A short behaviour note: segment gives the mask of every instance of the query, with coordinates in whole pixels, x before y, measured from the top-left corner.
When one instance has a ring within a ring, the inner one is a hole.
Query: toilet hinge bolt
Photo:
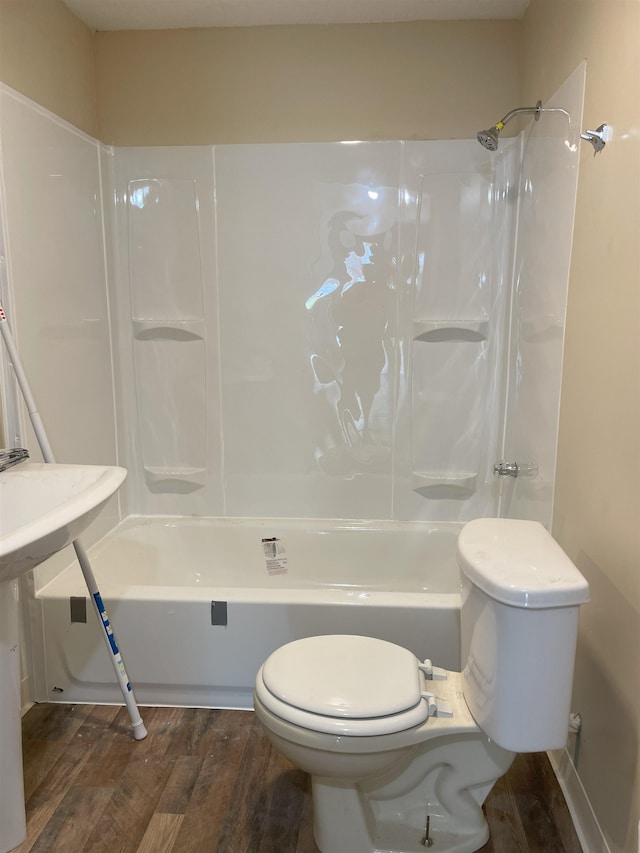
[[[422,844],[426,847],[431,847],[434,843],[432,838],[430,836],[430,817],[428,814],[426,818],[425,834],[422,840]]]
[[[581,729],[582,723],[581,715],[578,713],[571,713],[569,717],[569,732],[575,734],[579,733]]]

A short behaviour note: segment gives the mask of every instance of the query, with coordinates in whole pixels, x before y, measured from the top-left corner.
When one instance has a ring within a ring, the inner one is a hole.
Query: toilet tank
[[[579,605],[589,600],[588,583],[544,527],[537,522],[507,519],[475,519],[464,526],[458,538],[458,558],[462,581],[461,640],[464,697],[473,717],[486,734],[503,748],[517,752],[529,752],[561,748],[565,745],[568,731]]]

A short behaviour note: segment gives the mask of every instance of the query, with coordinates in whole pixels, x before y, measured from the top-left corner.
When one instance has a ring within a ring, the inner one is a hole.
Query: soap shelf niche
[[[206,386],[206,325],[204,319],[190,315],[183,319],[169,319],[151,316],[132,318],[134,368],[137,379],[138,394],[136,398],[142,467],[147,488],[154,493],[188,494],[207,486],[207,405],[202,389]]]
[[[144,468],[146,482],[152,486],[166,485],[170,483],[179,484],[183,484],[184,488],[180,491],[192,491],[201,488],[205,485],[206,469],[199,467],[171,467],[149,466],[145,465]]]
[[[465,321],[434,321],[416,320],[413,324],[413,336],[415,341],[431,343],[448,342],[469,342],[474,343],[486,341],[488,332],[488,319]]]
[[[203,340],[205,336],[205,324],[203,319],[179,321],[159,320],[134,320],[132,321],[134,338],[141,341],[148,340],[166,339],[180,341]]]
[[[439,499],[447,498],[454,499],[466,499],[472,496],[477,489],[478,481],[478,472],[435,472],[422,471],[411,473],[411,489],[426,498]]]

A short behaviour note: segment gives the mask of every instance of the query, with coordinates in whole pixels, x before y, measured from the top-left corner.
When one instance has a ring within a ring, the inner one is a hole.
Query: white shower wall
[[[0,187],[5,249],[0,258],[0,302],[4,303],[25,370],[57,461],[69,463],[116,464],[117,456],[109,310],[105,264],[99,143],[0,83]],[[8,443],[26,446],[34,460],[42,458],[25,412],[17,411],[15,390],[5,386],[5,436]],[[87,533],[89,541],[103,535],[120,520],[117,497],[109,503]],[[65,554],[46,563],[39,571],[43,579],[67,558]],[[14,375],[7,368],[5,378]]]
[[[213,427],[220,422],[219,361],[213,152],[211,148],[154,148],[150,149],[117,149],[108,153],[111,195],[115,202],[111,210],[113,273],[111,277],[121,408],[120,424],[122,460],[128,470],[128,511],[132,513],[223,515],[221,431]]]
[[[505,420],[505,457],[522,465],[535,464],[535,474],[504,482],[500,514],[508,517],[536,519],[551,526],[555,477],[567,292],[571,255],[586,72],[584,61],[544,105],[547,110],[524,134],[520,189],[519,222],[516,249],[511,317],[508,395],[508,407]]]
[[[456,520],[495,513],[500,489],[490,472],[500,453],[504,405],[504,370],[519,144],[509,139],[496,156],[470,141],[254,145],[161,149],[117,149],[111,157],[115,204],[115,298],[121,366],[123,461],[130,473],[130,510],[139,513]]]
[[[489,154],[474,141],[454,141],[108,149],[5,86],[0,87],[0,132],[5,240],[3,298],[54,449],[61,461],[123,464],[130,470],[121,513],[458,520],[497,513],[551,521],[564,317],[584,79],[583,65],[550,101],[571,113],[546,113],[523,140],[502,140],[498,153]],[[492,464],[501,457],[538,466],[537,476],[505,482],[492,477]],[[121,517],[115,501],[92,538]],[[35,444],[27,429],[22,439],[35,454]],[[40,569],[41,581],[51,573],[48,564]]]

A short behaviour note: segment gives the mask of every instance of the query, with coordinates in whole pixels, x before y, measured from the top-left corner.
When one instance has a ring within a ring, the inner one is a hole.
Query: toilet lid
[[[297,724],[320,731],[338,732],[344,734],[376,734],[401,730],[422,723],[428,716],[428,704],[422,697],[423,677],[418,668],[419,661],[411,652],[395,644],[373,638],[349,635],[332,635],[301,639],[279,648],[265,662],[257,683],[258,698],[274,713]]]

